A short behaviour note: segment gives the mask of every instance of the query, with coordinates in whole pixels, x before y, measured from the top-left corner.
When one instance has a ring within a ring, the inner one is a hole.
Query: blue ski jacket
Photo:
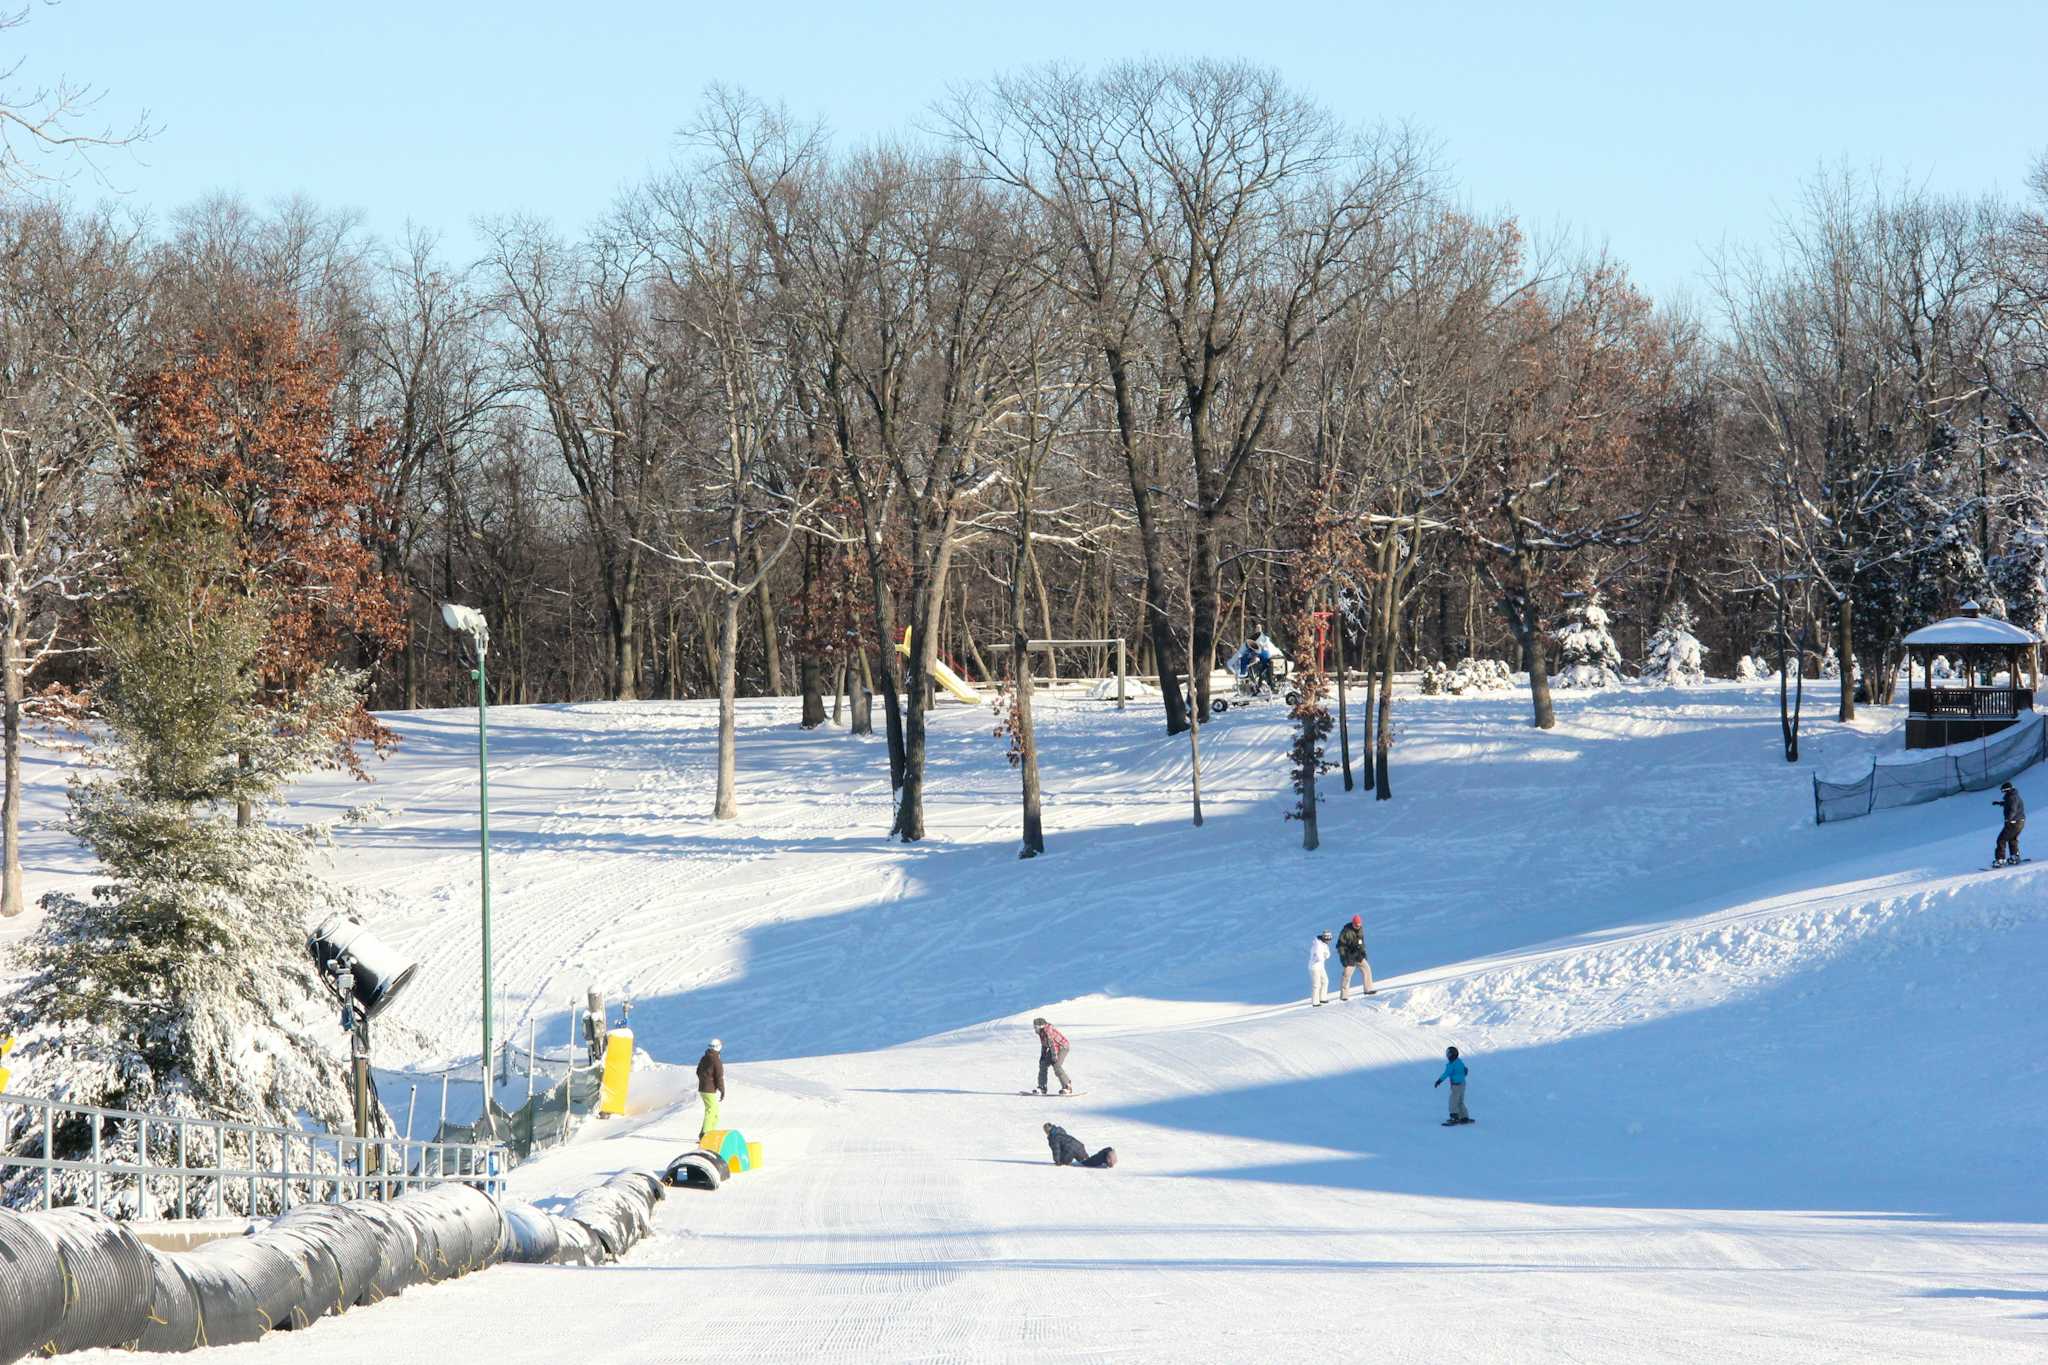
[[[1461,1059],[1448,1062],[1439,1080],[1446,1080],[1455,1085],[1461,1085],[1466,1083],[1467,1069],[1465,1062]]]

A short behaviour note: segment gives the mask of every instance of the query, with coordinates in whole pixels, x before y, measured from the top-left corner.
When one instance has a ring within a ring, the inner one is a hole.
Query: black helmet
[[[1326,942],[1331,940],[1332,936],[1331,931],[1325,930],[1317,934],[1318,939]]]
[[[2013,785],[2009,780],[2001,783],[2001,790],[2013,790]]]
[[[1459,1056],[1459,1052],[1456,1046],[1452,1046],[1446,1048],[1446,1056],[1447,1060],[1456,1060]]]
[[[1049,1120],[1042,1125],[1043,1131],[1050,1133],[1054,1126]]]
[[[1044,1016],[1034,1018],[1033,1023],[1034,1029],[1048,1026],[1048,1021]]]

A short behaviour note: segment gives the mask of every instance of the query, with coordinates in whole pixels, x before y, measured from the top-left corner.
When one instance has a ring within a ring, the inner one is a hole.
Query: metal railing
[[[496,1197],[502,1193],[509,1160],[499,1143],[418,1141],[395,1137],[364,1138],[250,1123],[161,1115],[63,1102],[41,1097],[0,1093],[0,1194],[15,1197],[15,1187],[40,1174],[39,1207],[85,1206],[115,1217],[142,1219],[277,1215],[297,1205],[361,1198],[390,1199],[412,1188],[454,1181],[472,1185]],[[55,1156],[61,1144],[83,1154],[70,1157]]]

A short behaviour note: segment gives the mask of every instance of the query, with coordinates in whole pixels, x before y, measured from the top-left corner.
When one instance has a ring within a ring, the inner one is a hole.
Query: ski
[[[1018,1092],[1019,1096],[1028,1097],[1051,1098],[1075,1098],[1087,1093],[1076,1090],[1067,1092],[1043,1092],[1035,1090],[1027,1090]]]

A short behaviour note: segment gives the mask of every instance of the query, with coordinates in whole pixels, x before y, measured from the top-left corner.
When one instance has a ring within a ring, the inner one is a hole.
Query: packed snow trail
[[[1404,699],[1391,804],[1326,780],[1321,851],[1305,855],[1286,821],[1285,725],[1277,705],[1231,713],[1203,734],[1205,828],[1187,826],[1187,748],[1145,708],[1042,704],[1050,857],[1017,861],[1015,781],[981,711],[936,714],[928,842],[892,845],[880,741],[796,730],[793,702],[743,708],[741,821],[711,822],[712,708],[699,704],[521,708],[493,713],[494,883],[503,1017],[564,1037],[566,1002],[591,982],[633,997],[641,1046],[683,1068],[718,1033],[731,1068],[726,1120],[767,1144],[766,1169],[664,1204],[659,1235],[605,1271],[509,1267],[234,1352],[236,1360],[348,1361],[474,1350],[513,1360],[1271,1360],[1333,1352],[1489,1360],[1940,1360],[2037,1357],[2048,1296],[2048,1204],[2033,1164],[2048,1128],[2037,1049],[2048,948],[2040,867],[1984,872],[1996,815],[1979,796],[1815,828],[1806,767],[1781,762],[1772,693],[1729,686],[1562,697],[1557,731],[1528,730],[1524,699]],[[371,788],[315,783],[303,804],[326,815],[375,795],[382,819],[338,834],[342,872],[378,898],[377,927],[422,960],[421,984],[386,1017],[386,1064],[475,1056],[474,713],[393,716],[407,743]],[[551,1153],[514,1173],[526,1198],[563,1194],[621,1166],[657,1167],[696,1136],[694,1098]],[[1362,912],[1381,995],[1312,1011],[1299,1000],[1308,938]],[[1045,1012],[1072,1039],[1077,1099],[1037,1100],[1030,1017]],[[1806,763],[1832,764],[1895,741],[1896,715],[1874,710],[1859,727],[1815,726]],[[1114,1171],[1054,1169],[1038,1125],[1049,1118],[1122,1159]],[[1474,1126],[1446,1130],[1436,1077],[1447,1042],[1466,1052]]]

